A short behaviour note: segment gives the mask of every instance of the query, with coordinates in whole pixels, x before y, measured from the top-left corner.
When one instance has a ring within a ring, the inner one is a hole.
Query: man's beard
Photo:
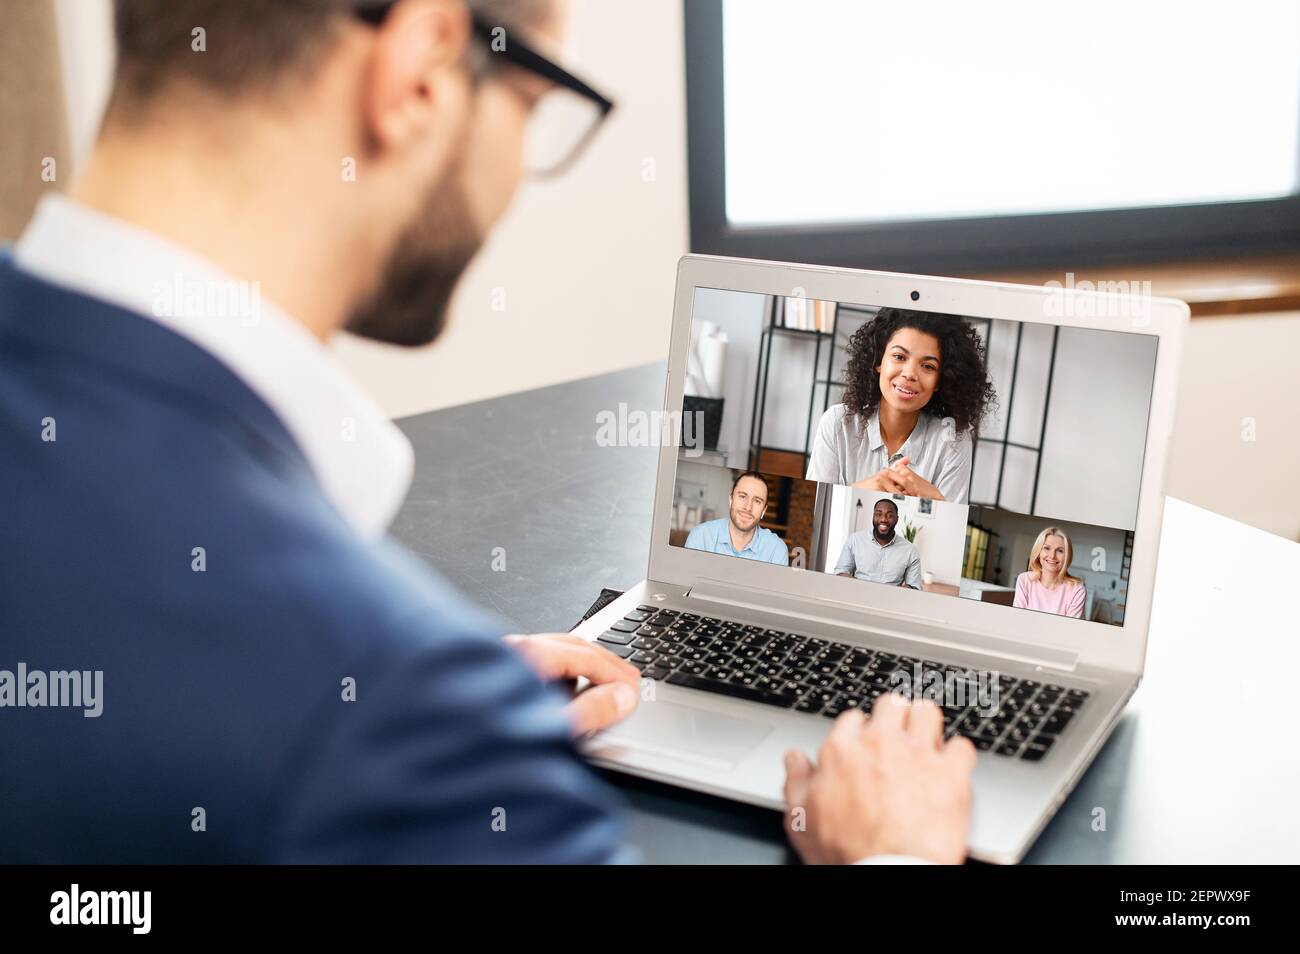
[[[887,535],[882,535],[878,527],[873,525],[873,533],[877,541],[883,543],[887,543],[894,538],[896,532],[895,528],[890,528]]]
[[[737,519],[736,511],[733,510],[730,515],[732,524],[739,532],[747,533],[756,528],[758,522],[757,518],[753,518],[752,515],[746,515],[750,521],[748,527],[743,527],[740,520]]]
[[[383,279],[373,295],[354,310],[347,325],[348,330],[365,338],[407,347],[425,346],[437,338],[445,328],[451,298],[462,275],[483,242],[475,230],[458,170],[439,188],[431,189],[416,219],[404,230],[384,269]]]

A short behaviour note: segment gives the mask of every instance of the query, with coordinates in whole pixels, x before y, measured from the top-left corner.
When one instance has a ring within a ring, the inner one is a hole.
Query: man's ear
[[[381,151],[400,149],[425,136],[433,125],[457,123],[467,105],[469,80],[462,65],[470,39],[470,13],[460,0],[401,0],[377,28],[368,76],[362,92],[366,133]]]

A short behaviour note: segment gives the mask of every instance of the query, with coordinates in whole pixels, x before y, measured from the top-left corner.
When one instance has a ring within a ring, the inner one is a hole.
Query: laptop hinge
[[[1027,664],[1071,672],[1078,666],[1078,654],[1069,650],[1028,644],[989,633],[969,630],[956,631],[943,619],[915,614],[905,614],[839,601],[820,598],[814,599],[713,580],[699,580],[686,594],[686,598],[788,616],[798,620],[828,624],[862,631],[884,633],[900,639],[1023,662]]]

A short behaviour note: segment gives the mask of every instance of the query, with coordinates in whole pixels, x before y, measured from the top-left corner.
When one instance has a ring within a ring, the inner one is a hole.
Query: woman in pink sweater
[[[1067,573],[1073,559],[1072,545],[1065,531],[1056,527],[1047,527],[1038,536],[1031,552],[1027,570],[1017,577],[1013,606],[1083,619],[1086,594],[1083,582]]]

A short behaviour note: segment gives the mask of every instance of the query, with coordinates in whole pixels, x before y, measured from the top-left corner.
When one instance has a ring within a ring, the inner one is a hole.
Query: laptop
[[[1033,286],[691,255],[679,263],[659,451],[648,577],[575,629],[642,669],[642,700],[634,716],[584,742],[590,760],[619,772],[782,811],[785,751],[797,747],[814,758],[836,715],[850,707],[869,710],[881,693],[898,691],[942,705],[946,736],[965,735],[977,748],[969,855],[995,864],[1019,862],[1101,749],[1142,677],[1162,514],[1164,473],[1187,305],[1150,296],[1148,286],[1063,281]]]

